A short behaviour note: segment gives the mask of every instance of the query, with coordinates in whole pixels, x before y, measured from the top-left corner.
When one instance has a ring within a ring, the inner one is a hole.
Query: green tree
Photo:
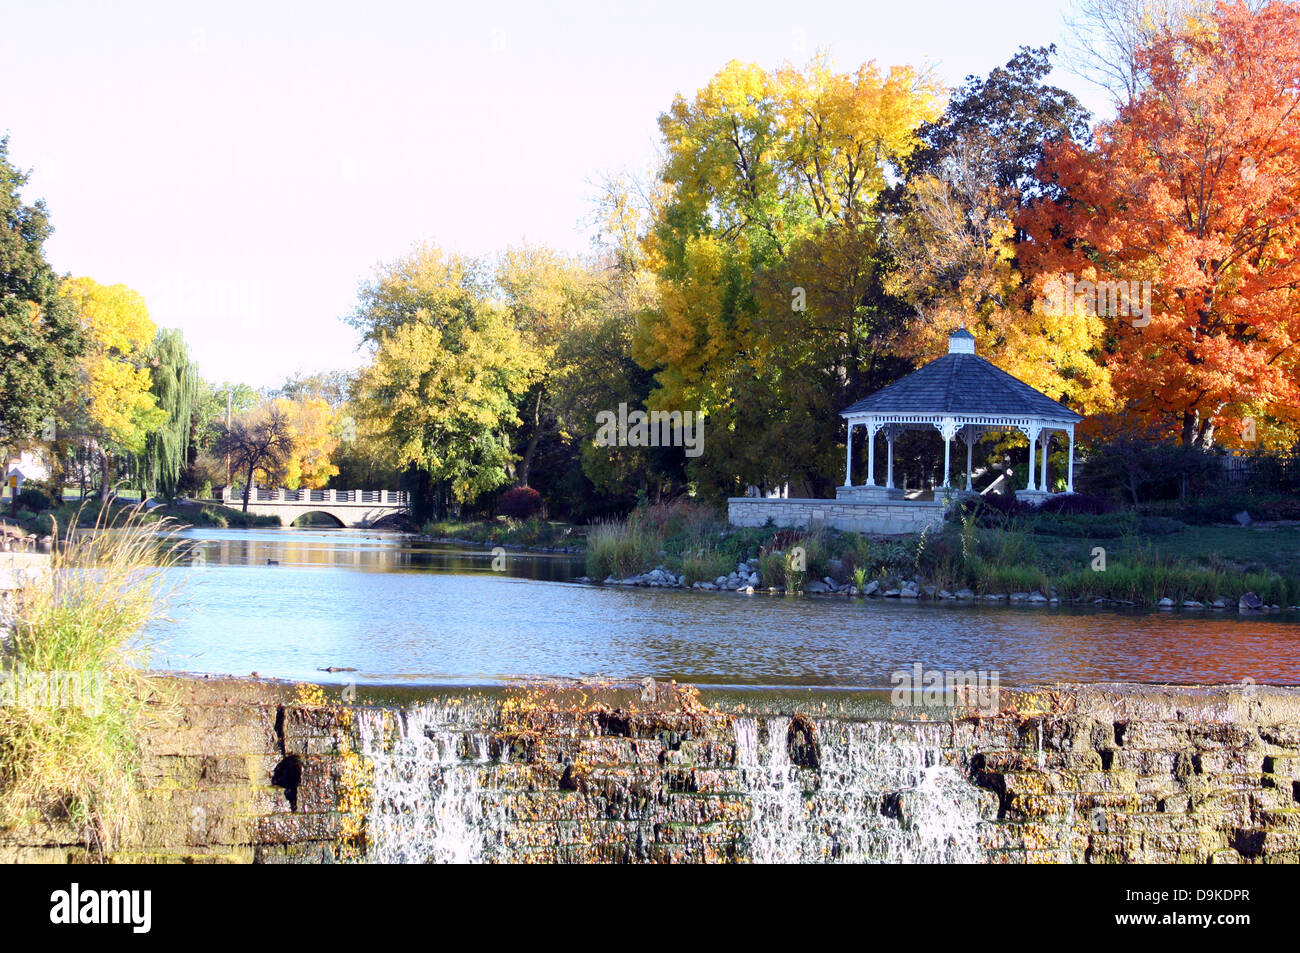
[[[72,304],[59,294],[60,280],[44,258],[43,244],[52,232],[43,200],[26,206],[19,195],[29,175],[14,168],[8,160],[8,137],[0,138],[0,396],[0,446],[23,444],[44,429],[44,423],[70,394],[84,343]]]
[[[502,306],[492,300],[481,263],[445,253],[430,244],[383,268],[361,291],[359,304],[349,319],[373,349],[372,362],[362,370],[357,385],[358,431],[383,446],[395,465],[407,469],[412,478],[413,517],[418,521],[431,514],[444,515],[452,500],[462,503],[508,482],[513,459],[508,430],[518,425],[517,401],[533,380],[536,363]]]

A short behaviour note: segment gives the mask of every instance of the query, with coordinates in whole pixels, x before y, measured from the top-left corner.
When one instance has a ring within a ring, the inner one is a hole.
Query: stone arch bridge
[[[388,490],[323,490],[313,489],[255,488],[249,496],[248,513],[264,516],[277,516],[286,527],[306,514],[321,513],[332,517],[342,528],[370,528],[383,521],[407,515],[409,508],[409,495],[406,491]],[[225,487],[219,499],[223,505],[238,509],[243,507],[243,494]]]

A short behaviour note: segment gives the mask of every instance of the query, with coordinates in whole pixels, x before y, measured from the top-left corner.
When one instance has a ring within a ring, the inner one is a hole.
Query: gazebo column
[[[881,425],[873,419],[869,419],[865,428],[868,436],[868,458],[867,477],[864,486],[871,487],[876,487],[874,476],[874,449],[875,439]]]
[[[966,464],[966,479],[965,488],[967,492],[972,491],[973,467],[973,451],[974,429],[973,425],[967,425],[964,431],[967,455]]]
[[[852,436],[855,425],[851,420],[848,424],[846,443],[846,468],[844,485],[847,487],[852,487],[851,477],[852,463]]]
[[[1041,426],[1033,425],[1023,429],[1029,440],[1028,484],[1026,489],[1030,492],[1036,491],[1035,481],[1036,455],[1036,449],[1037,439],[1041,431]]]
[[[894,451],[895,429],[892,425],[886,428],[887,448],[887,478],[886,487],[891,490],[894,489],[893,467],[894,461]]]
[[[1042,452],[1041,475],[1040,487],[1043,492],[1047,492],[1048,488],[1047,469],[1048,465],[1049,447],[1050,435],[1044,432],[1042,439]]]
[[[1067,479],[1067,493],[1074,493],[1073,482],[1074,456],[1073,457],[1074,445],[1074,428],[1072,425],[1068,430],[1068,456]]]
[[[944,471],[943,488],[950,489],[950,467],[951,443],[956,434],[957,429],[955,420],[951,417],[944,417],[939,428],[944,440]]]

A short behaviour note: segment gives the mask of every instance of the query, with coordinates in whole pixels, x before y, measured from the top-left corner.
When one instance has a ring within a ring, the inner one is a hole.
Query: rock
[[[805,586],[805,591],[810,594],[822,594],[830,591],[830,587],[826,583],[816,580],[809,583]]]
[[[1227,603],[1222,598],[1217,598],[1211,602],[1211,607],[1215,609],[1224,609],[1227,607]]]
[[[870,597],[876,596],[879,594],[880,586],[878,582],[873,580],[866,584],[862,591],[862,595]]]
[[[964,588],[957,591],[954,596],[957,600],[970,600],[975,598],[973,591],[967,588]]]
[[[1173,599],[1169,597],[1162,597],[1157,604],[1159,608],[1168,609],[1173,608],[1175,604]]]
[[[759,574],[756,572],[751,572],[748,577],[748,582],[749,586],[754,587],[760,586],[761,582]]]
[[[1185,599],[1182,604],[1184,608],[1199,609],[1204,608],[1204,605],[1200,601],[1192,599]]]
[[[1029,594],[1026,592],[1015,592],[1010,595],[1010,602],[1026,602],[1029,598]]]
[[[1040,591],[1034,591],[1029,594],[1028,601],[1035,604],[1044,604],[1049,601],[1047,596],[1044,596]]]
[[[1245,592],[1239,599],[1238,607],[1240,611],[1260,611],[1264,606],[1262,601],[1254,592]]]
[[[900,590],[895,588],[891,588],[883,593],[884,597],[889,598],[899,598],[901,593]]]
[[[610,584],[608,585],[618,584],[619,580],[611,574],[604,579],[604,584]]]
[[[1240,526],[1249,526],[1253,521],[1248,511],[1244,510],[1234,515],[1234,519]]]
[[[919,598],[919,593],[917,589],[909,586],[901,590],[899,593],[900,598],[913,599]]]
[[[726,576],[718,576],[714,582],[714,586],[717,588],[723,588],[726,586],[727,578]]]

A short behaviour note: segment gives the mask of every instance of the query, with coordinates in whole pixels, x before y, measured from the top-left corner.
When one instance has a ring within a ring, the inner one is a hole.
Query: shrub
[[[54,493],[43,483],[36,481],[27,481],[17,495],[16,501],[18,508],[36,512],[52,509],[55,505]]]
[[[518,486],[510,489],[503,493],[499,499],[497,508],[500,515],[514,519],[527,519],[537,513],[542,508],[542,499],[539,492],[528,486]]]
[[[1063,515],[1099,515],[1111,512],[1115,507],[1103,496],[1085,493],[1052,494],[1038,508],[1039,512]]]

